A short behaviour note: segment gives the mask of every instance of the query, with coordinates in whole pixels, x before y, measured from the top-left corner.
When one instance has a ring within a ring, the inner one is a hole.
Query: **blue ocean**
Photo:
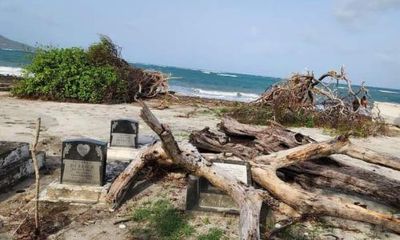
[[[254,100],[270,86],[282,80],[283,79],[264,76],[225,72],[216,72],[198,69],[190,69],[167,66],[151,65],[148,64],[134,63],[135,66],[151,70],[157,70],[170,75],[171,79],[169,82],[171,90],[184,95],[227,100],[232,100],[248,102]],[[31,53],[11,50],[4,50],[0,49],[0,74],[7,74],[7,72],[18,72],[24,65],[29,64]],[[396,89],[381,88],[375,87],[368,87],[370,96],[376,101],[385,102],[400,103],[400,90]],[[337,90],[343,89],[344,86],[339,85]],[[354,86],[355,91],[358,86]]]

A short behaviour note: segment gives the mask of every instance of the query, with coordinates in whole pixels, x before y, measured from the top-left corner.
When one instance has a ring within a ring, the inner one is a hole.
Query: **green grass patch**
[[[207,234],[200,235],[198,238],[198,240],[220,240],[222,237],[224,233],[223,230],[222,230],[218,228],[211,228]]]
[[[187,220],[187,216],[182,213],[173,207],[169,201],[165,200],[158,200],[157,202],[145,204],[143,207],[136,209],[133,213],[132,218],[134,221],[142,224],[141,228],[135,227],[132,231],[133,236],[137,238],[152,238],[169,240],[173,240],[184,239],[192,235],[195,231],[193,227],[188,224]]]

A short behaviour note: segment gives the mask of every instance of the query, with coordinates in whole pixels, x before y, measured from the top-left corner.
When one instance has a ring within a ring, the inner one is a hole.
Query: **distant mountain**
[[[0,49],[8,49],[15,50],[32,52],[35,48],[25,44],[15,41],[9,39],[1,35],[0,36]]]

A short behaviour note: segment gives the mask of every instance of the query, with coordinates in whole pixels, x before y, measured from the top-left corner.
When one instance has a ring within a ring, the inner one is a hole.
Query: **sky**
[[[117,0],[113,1],[99,0],[0,0],[0,34],[11,39],[32,45],[41,44],[62,47],[78,46],[86,47],[91,43],[98,40],[98,33],[107,35],[122,48],[122,54],[128,61],[153,64],[238,73],[246,73],[276,77],[285,77],[294,72],[313,70],[317,75],[327,71],[345,66],[349,78],[356,84],[365,81],[367,85],[400,89],[400,0],[287,0],[283,1],[265,0],[203,0],[199,1],[177,0]]]

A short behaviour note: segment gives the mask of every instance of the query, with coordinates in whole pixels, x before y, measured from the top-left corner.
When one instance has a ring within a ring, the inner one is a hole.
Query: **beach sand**
[[[389,123],[398,126],[400,126],[400,104],[391,103],[381,102],[375,102],[375,112],[379,112],[382,117]]]
[[[8,93],[0,92],[0,140],[32,142],[36,118],[41,116],[43,129],[40,137],[42,141],[41,148],[46,151],[53,163],[58,167],[61,145],[61,141],[69,138],[86,137],[93,138],[104,141],[108,141],[110,132],[110,120],[120,118],[133,118],[140,121],[139,134],[151,135],[153,133],[139,117],[139,112],[141,108],[138,104],[118,104],[114,105],[67,103],[17,99],[10,97]],[[211,109],[216,106],[223,105],[221,102],[210,100],[177,101],[164,110],[158,110],[153,108],[161,105],[161,100],[146,101],[161,122],[169,125],[177,140],[187,140],[191,131],[202,129],[207,126],[214,130],[220,119]],[[71,225],[61,234],[65,239],[78,239],[86,234],[82,239],[90,239],[90,236],[96,236],[100,239],[116,236],[122,239],[129,236],[129,230],[119,229],[112,225],[112,220],[125,214],[129,214],[130,208],[140,203],[164,194],[171,196],[180,191],[176,186],[163,181],[162,183],[154,184],[130,202],[116,214],[103,213],[95,217],[102,219],[95,224],[83,225],[79,222]],[[213,223],[226,229],[226,236],[230,239],[237,239],[237,217],[199,213],[191,218],[192,223],[201,231],[207,231]],[[381,136],[362,139],[351,139],[354,143],[382,152],[400,156],[400,136]],[[32,181],[28,181],[19,186],[27,189],[27,194],[17,195],[13,193],[0,194],[0,217],[7,219],[6,208],[11,212],[21,197],[29,197],[33,190]],[[363,231],[358,233],[345,231],[335,232],[337,236],[345,237],[345,239],[368,238],[374,234],[389,239],[395,239],[399,236],[385,232],[377,232],[366,224],[349,222]],[[375,166],[337,154],[336,159],[370,170],[372,169],[381,175],[400,180],[399,173],[389,169]],[[400,114],[400,105],[388,103],[378,103],[383,117],[387,118],[390,123],[399,124]],[[322,129],[310,128],[293,128],[291,129],[310,136],[317,140],[325,140],[333,138]],[[59,172],[57,168],[52,175],[43,177],[42,187],[58,178]],[[368,203],[371,208],[382,210],[381,206]],[[204,224],[205,218],[211,224]],[[343,222],[341,219],[332,221]],[[107,233],[101,234],[106,229]]]

